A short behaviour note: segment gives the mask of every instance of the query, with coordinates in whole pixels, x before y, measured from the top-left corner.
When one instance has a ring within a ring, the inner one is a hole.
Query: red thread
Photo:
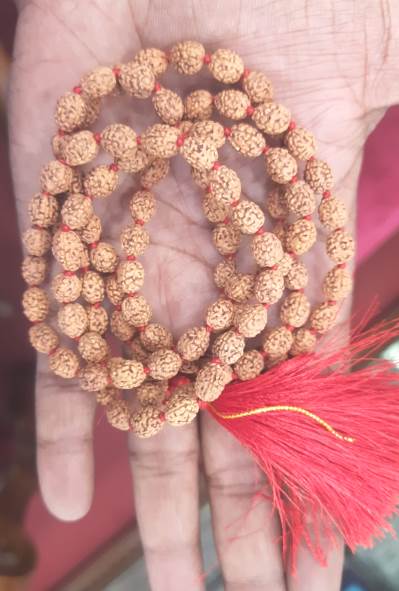
[[[230,137],[232,132],[231,128],[227,127],[225,127],[224,130],[224,135],[226,138]]]
[[[229,217],[225,217],[223,221],[222,222],[223,224],[228,225],[230,224],[230,219]]]
[[[101,133],[97,132],[95,133],[94,134],[94,138],[96,143],[99,144],[100,144],[101,140]]]
[[[111,171],[118,172],[119,170],[119,166],[118,164],[114,162],[115,163],[110,164],[109,168]]]
[[[327,191],[324,191],[322,195],[324,199],[327,199],[331,197],[331,192],[329,190],[325,190]]]
[[[221,166],[221,163],[219,161],[215,161],[212,167],[213,170],[219,170]]]
[[[214,330],[214,329],[211,325],[207,324],[205,326],[206,330],[208,333],[212,333]]]
[[[186,137],[184,133],[181,133],[183,134],[179,135],[176,141],[177,148],[178,147],[182,147],[185,141]]]
[[[295,121],[293,120],[289,122],[288,130],[290,131],[294,130],[297,126]]]
[[[245,68],[243,72],[242,78],[244,79],[248,77],[251,72],[251,70],[247,68]]]
[[[161,422],[165,422],[166,421],[166,417],[164,412],[162,410],[159,414],[159,418]]]
[[[159,92],[162,88],[161,84],[158,82],[157,81],[154,85],[153,92],[155,93]]]
[[[295,328],[294,326],[287,324],[286,323],[285,327],[289,332],[293,332]]]
[[[197,400],[199,408],[202,410],[207,410],[208,408],[208,404],[207,402],[200,399]]]
[[[277,270],[279,269],[279,265],[278,264],[274,264],[271,268],[273,270]]]
[[[53,356],[58,350],[58,346],[55,347],[49,351],[49,356]]]
[[[237,200],[236,200],[232,202],[231,202],[230,206],[233,208],[237,207],[239,205],[240,201],[238,198]]]
[[[115,307],[115,308],[117,311],[121,311],[122,309],[122,308],[121,304],[117,304]]]
[[[271,148],[271,147],[267,145],[262,149],[262,152],[265,156],[268,153]]]
[[[137,135],[136,137],[136,141],[137,145],[141,145],[142,143],[142,139],[140,135]]]
[[[295,184],[297,182],[298,178],[295,174],[290,181],[289,180],[290,184]]]
[[[149,367],[143,367],[143,370],[146,375],[148,375],[150,372],[151,371]]]
[[[345,263],[341,263],[336,266],[340,269],[345,269],[347,266],[347,264]]]
[[[126,295],[130,298],[133,298],[137,297],[137,292],[130,292]],[[139,331],[141,328],[142,327],[139,327]],[[145,329],[145,326],[144,327]]]
[[[211,357],[210,363],[213,364],[220,365],[222,363],[221,359],[217,357],[213,357],[212,359]]]
[[[126,258],[127,261],[136,261],[136,257],[133,255],[128,255]]]
[[[265,229],[262,227],[258,229],[255,233],[257,235],[263,235],[265,233]]]
[[[93,308],[98,309],[101,307],[101,302],[99,301],[97,302],[96,302],[93,304],[92,305]]]
[[[73,92],[77,94],[81,94],[82,93],[82,89],[80,85],[73,87]]]
[[[96,249],[98,245],[98,242],[94,242],[89,244],[88,243],[88,247],[92,250]]]
[[[63,275],[67,277],[71,277],[75,275],[76,275],[76,273],[72,271],[64,270],[63,273]]]
[[[209,65],[211,63],[211,59],[212,59],[210,54],[205,54],[203,58],[203,60],[204,64]]]
[[[137,327],[139,331],[140,333],[141,331],[141,333],[145,331],[146,327],[146,325],[141,325]]]
[[[115,67],[112,68],[112,71],[116,78],[119,78],[121,71],[120,67],[115,66]]]
[[[62,232],[67,232],[71,231],[71,228],[66,224],[61,224],[61,227],[60,228]]]
[[[306,215],[301,219],[305,220],[310,221],[312,220],[312,216],[310,215]]]
[[[249,117],[251,117],[253,114],[255,109],[253,109],[255,108],[251,105],[247,107],[246,111],[246,115]]]
[[[144,220],[140,219],[136,219],[135,222],[136,226],[137,225],[143,226],[145,224]]]

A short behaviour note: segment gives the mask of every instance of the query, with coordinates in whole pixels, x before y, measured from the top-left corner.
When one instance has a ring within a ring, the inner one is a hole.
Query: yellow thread
[[[218,412],[210,403],[208,406],[213,413],[219,417],[226,420],[235,419],[271,412],[288,411],[298,413],[306,416],[316,422],[337,438],[343,441],[353,443],[356,439],[341,434],[337,431],[327,422],[317,415],[305,409],[300,407],[283,405],[263,407],[237,413],[229,414],[225,414]]]

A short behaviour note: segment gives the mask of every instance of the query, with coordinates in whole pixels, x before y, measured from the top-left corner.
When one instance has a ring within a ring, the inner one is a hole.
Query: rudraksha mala
[[[42,168],[39,192],[31,200],[29,210],[32,226],[22,237],[27,253],[21,269],[28,287],[23,296],[23,311],[32,325],[28,334],[36,351],[49,355],[50,370],[64,379],[79,377],[81,389],[96,393],[98,402],[104,405],[109,422],[118,429],[132,429],[140,438],[157,434],[165,421],[176,427],[193,421],[201,407],[213,402],[231,381],[255,379],[264,371],[289,357],[313,352],[317,338],[335,325],[340,303],[351,291],[352,281],[346,265],[354,253],[354,240],[344,228],[347,218],[346,206],[333,192],[333,175],[328,163],[317,158],[313,134],[295,123],[289,110],[274,100],[271,83],[262,72],[247,70],[236,52],[222,48],[209,55],[201,43],[189,41],[176,44],[168,54],[158,49],[143,49],[128,64],[97,68],[82,78],[78,86],[58,99],[55,115],[58,131],[52,141],[55,159]],[[145,225],[155,213],[156,199],[151,189],[168,174],[170,158],[179,154],[191,167],[194,181],[204,189],[203,212],[212,225],[213,244],[223,258],[214,270],[214,279],[221,296],[206,309],[203,325],[188,329],[175,343],[169,329],[151,319],[151,308],[139,291],[144,283],[144,269],[138,258],[151,243]],[[102,99],[118,90],[138,99],[150,98],[161,121],[139,135],[129,126],[115,122],[96,134],[88,129],[98,117]],[[101,239],[103,225],[94,210],[95,200],[109,198],[117,188],[120,173],[137,174],[140,186],[130,199],[131,224],[121,232],[119,256],[112,245]],[[234,170],[220,162],[218,152],[226,141],[246,158],[265,158],[265,170],[274,185],[266,198],[266,210],[275,225],[270,232],[265,229],[265,211],[242,192],[240,179]],[[325,300],[312,309],[304,292],[308,279],[307,268],[299,258],[314,246],[318,235],[313,219],[316,210],[321,224],[328,232],[325,251],[334,264],[322,283]],[[205,65],[215,80],[228,86],[213,97],[208,90],[196,89],[183,99],[177,93],[162,86],[158,80],[170,65],[183,75],[196,75]],[[254,273],[239,272],[235,260],[243,234],[250,237],[249,247],[258,269]],[[108,330],[127,346],[128,358],[112,357],[106,337]],[[96,159],[100,148],[113,157],[110,165],[100,164],[83,175],[80,168]],[[56,322],[63,335],[77,343],[60,343],[59,336],[47,319],[56,302]],[[44,288],[51,255],[60,268],[51,281],[49,294]],[[281,325],[268,328],[268,307],[278,304]],[[125,400],[120,390],[135,390],[134,400]],[[213,118],[214,112],[218,119],[234,121],[230,128]],[[261,347],[246,342],[260,336]]]

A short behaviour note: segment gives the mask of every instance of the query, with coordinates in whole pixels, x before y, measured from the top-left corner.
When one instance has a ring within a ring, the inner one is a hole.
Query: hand
[[[315,133],[321,157],[331,163],[337,179],[336,190],[354,212],[357,183],[365,139],[389,106],[399,99],[399,45],[399,8],[394,1],[318,0],[276,2],[272,0],[189,1],[68,0],[29,0],[21,1],[10,96],[11,161],[22,230],[28,226],[27,202],[38,189],[39,168],[51,157],[49,139],[56,129],[52,119],[56,98],[77,83],[81,75],[98,64],[113,64],[130,59],[141,47],[158,46],[165,49],[179,39],[199,39],[211,49],[220,45],[238,50],[248,67],[263,70],[273,82],[276,99],[292,109],[294,119]],[[200,579],[202,568],[198,539],[198,460],[202,456],[211,501],[215,538],[227,591],[263,590],[284,591],[339,590],[343,555],[342,544],[330,554],[327,570],[317,565],[304,548],[300,553],[297,579],[284,572],[278,544],[279,526],[267,501],[258,504],[236,529],[227,526],[247,512],[260,483],[257,469],[245,451],[208,416],[201,416],[199,422],[180,429],[168,428],[150,441],[129,437],[137,514],[153,591],[203,589]],[[167,323],[176,335],[202,319],[206,305],[214,298],[211,270],[218,258],[211,244],[209,229],[202,215],[198,191],[193,184],[186,166],[176,160],[172,166],[173,174],[155,190],[159,211],[149,227],[153,244],[143,258],[147,270],[145,291],[157,319]],[[92,427],[95,402],[90,394],[80,392],[77,384],[57,378],[47,372],[47,360],[39,357],[37,380],[37,429],[39,478],[43,497],[50,511],[61,519],[74,521],[89,511],[93,491]],[[229,158],[243,180],[245,192],[261,204],[265,199],[263,166],[247,171],[242,159]],[[149,123],[150,106],[133,100],[108,112],[108,120],[126,122],[136,128],[144,120]],[[111,196],[105,205],[105,237],[115,240],[121,223],[129,220],[125,199],[121,208],[114,206],[121,196]],[[329,264],[318,252],[315,260],[308,259],[313,277],[318,280]]]

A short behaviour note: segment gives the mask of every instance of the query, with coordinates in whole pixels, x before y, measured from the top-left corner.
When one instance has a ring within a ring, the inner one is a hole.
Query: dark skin
[[[21,2],[10,93],[10,124],[11,158],[21,229],[28,227],[26,204],[37,188],[40,168],[51,156],[48,138],[56,131],[52,117],[56,98],[77,83],[81,75],[98,64],[113,64],[130,59],[141,47],[168,47],[178,40],[193,38],[205,43],[209,49],[221,45],[238,50],[248,67],[263,70],[273,82],[277,100],[289,107],[298,123],[312,130],[318,141],[318,154],[332,165],[336,180],[336,193],[346,201],[354,219],[356,189],[365,140],[387,109],[399,99],[399,7],[397,2],[348,0],[246,1],[135,1],[26,0]],[[198,464],[201,457],[209,491],[217,548],[227,591],[337,591],[340,584],[343,554],[342,542],[329,554],[329,568],[320,568],[305,549],[300,550],[297,578],[285,573],[278,544],[279,525],[266,501],[257,504],[247,519],[227,530],[232,521],[247,511],[259,486],[258,469],[244,450],[205,413],[196,423],[178,430],[166,427],[162,433],[147,442],[129,435],[136,510],[153,591],[204,589],[200,579],[202,568],[198,539]],[[171,176],[157,189],[158,211],[149,228],[154,244],[143,258],[147,271],[145,293],[154,309],[154,319],[166,323],[177,337],[186,328],[201,321],[206,305],[216,297],[210,270],[218,259],[210,240],[210,231],[202,216],[198,190],[192,185],[187,167],[180,162],[173,165]],[[50,511],[62,520],[77,520],[89,510],[93,492],[92,432],[95,401],[75,385],[48,374],[46,359],[38,359],[37,404],[38,468],[42,495]],[[244,160],[226,156],[242,178],[246,194],[264,206],[265,194],[263,166],[247,167]],[[135,101],[107,108],[107,121],[149,122],[150,105]],[[125,198],[115,195],[124,208],[103,206],[106,239],[116,239],[122,225],[129,222]],[[315,285],[330,266],[320,248],[307,261]],[[309,297],[316,299],[320,296],[315,286]],[[348,314],[349,307],[344,308],[341,318]]]

